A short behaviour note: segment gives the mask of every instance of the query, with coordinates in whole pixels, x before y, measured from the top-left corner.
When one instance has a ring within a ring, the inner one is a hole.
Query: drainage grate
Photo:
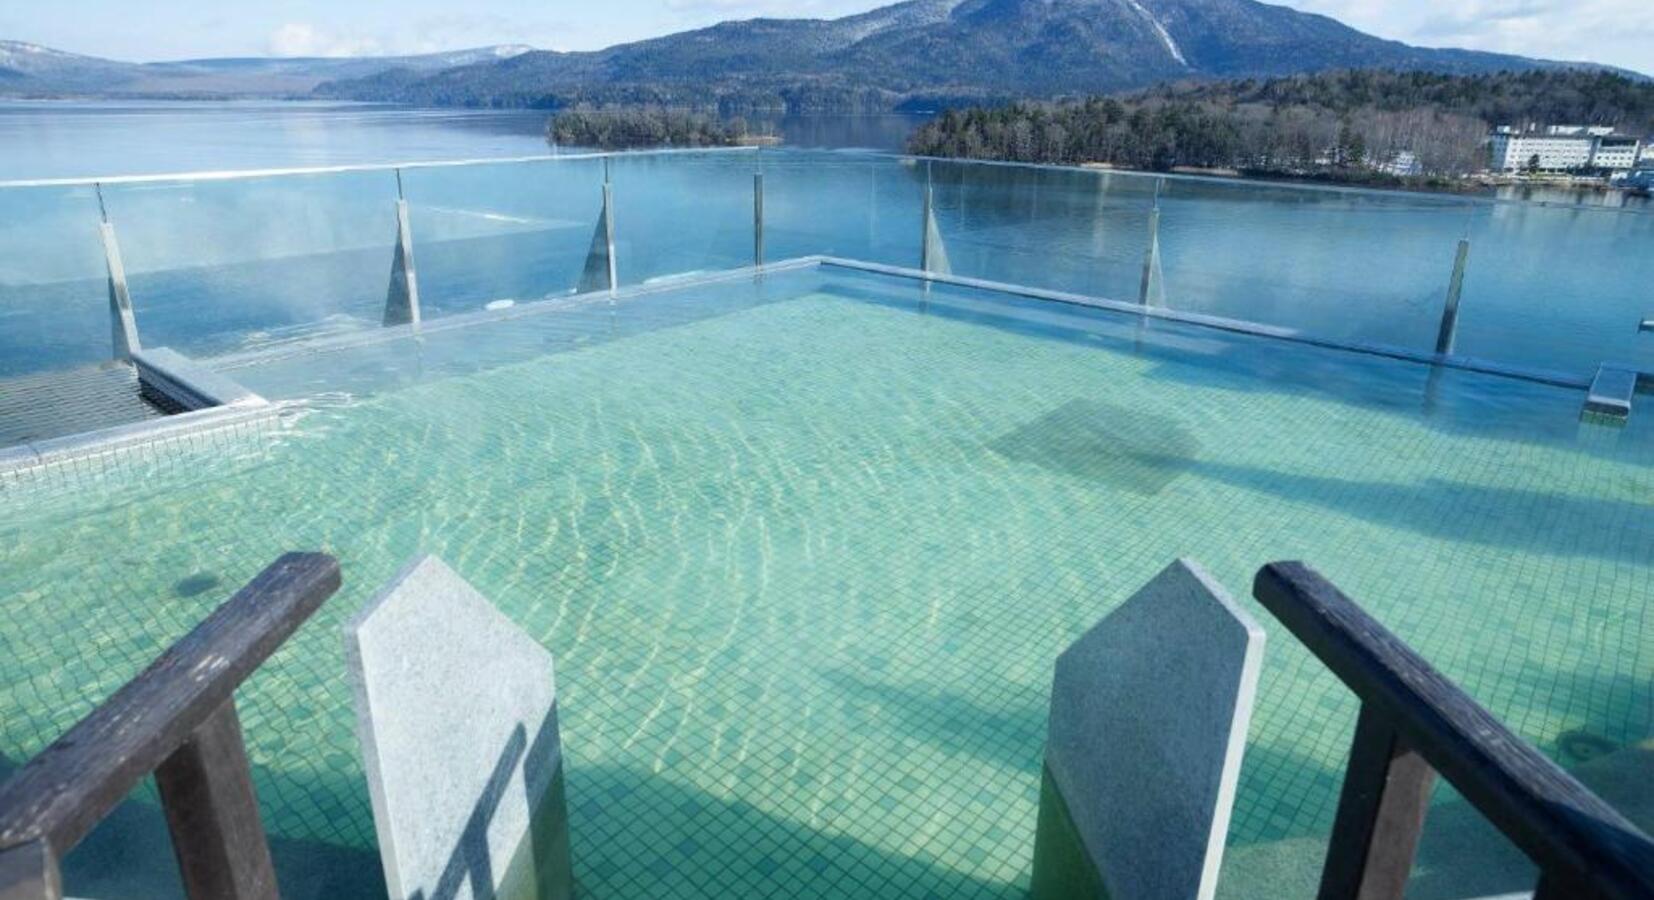
[[[141,395],[136,369],[127,363],[111,362],[96,366],[59,372],[36,374],[0,380],[0,449],[99,429],[159,418],[167,413],[148,402]]]

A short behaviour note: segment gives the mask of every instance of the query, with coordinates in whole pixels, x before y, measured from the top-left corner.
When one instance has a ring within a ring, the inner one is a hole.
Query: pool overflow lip
[[[1281,340],[1304,345],[1445,368],[1512,378],[1575,390],[1585,390],[1590,382],[1565,372],[1541,368],[1516,366],[1470,356],[1431,354],[1383,344],[1331,340],[1310,335],[1296,329],[1206,314],[1174,310],[1162,307],[998,281],[915,269],[901,266],[828,256],[807,257],[822,266],[877,273],[1113,312],[1136,317],[1158,319],[1250,336]]]
[[[0,449],[0,474],[141,444],[157,439],[277,414],[275,405],[218,372],[311,352],[346,349],[510,319],[548,314],[591,303],[636,299],[667,292],[815,268],[835,268],[960,287],[1181,324],[1436,367],[1511,378],[1593,393],[1595,383],[1559,371],[1514,366],[1466,356],[1429,354],[1385,345],[1329,340],[1284,327],[936,271],[822,255],[812,255],[715,272],[670,276],[623,288],[611,288],[602,281],[576,293],[516,304],[505,309],[476,311],[452,316],[294,342],[270,348],[213,357],[211,369],[166,347],[135,351],[131,362],[138,368],[144,396],[179,415]],[[1621,412],[1596,412],[1588,400],[1584,411],[1615,421],[1629,413],[1629,394],[1604,393],[1603,397],[1625,396],[1624,402],[1604,401]],[[1603,366],[1597,379],[1606,371],[1622,373],[1612,383],[1623,386],[1627,373],[1633,389],[1645,375],[1621,366]]]
[[[138,372],[140,389],[146,399],[169,411],[186,412],[225,406],[263,403],[263,398],[228,378],[213,371],[169,348],[158,348],[134,352],[132,360]]]
[[[390,326],[299,340],[262,348],[212,357],[213,370],[224,372],[311,352],[347,349],[416,337],[427,337],[472,326],[567,311],[593,304],[636,299],[673,291],[755,279],[760,273],[760,267],[749,266],[728,270],[664,276],[609,292],[606,280],[600,280],[590,289],[528,301],[515,301],[511,305],[495,309],[486,308],[423,321],[417,330],[410,325]],[[762,274],[779,274],[792,271],[805,271],[821,266],[821,257],[807,256],[766,264],[761,268]]]
[[[1504,364],[1472,356],[1443,356],[1380,344],[1325,339],[1290,328],[1135,303],[992,280],[833,256],[813,255],[727,270],[661,278],[614,291],[614,299],[631,299],[688,288],[812,268],[838,268],[1004,294],[1153,319],[1290,342],[1430,366],[1546,384],[1573,390],[1587,390],[1590,382],[1565,372]],[[312,351],[375,344],[411,336],[409,325],[321,337],[213,358],[213,367],[222,371]],[[611,294],[600,284],[585,291],[515,304],[505,309],[482,309],[423,323],[422,334],[558,311],[575,304],[609,300]]]
[[[1443,356],[1380,344],[1337,341],[1308,335],[1296,329],[1062,291],[827,255],[809,255],[715,272],[668,276],[615,290],[612,297],[617,300],[634,299],[660,293],[812,268],[833,268],[955,286],[1144,318],[1159,319],[1198,327],[1431,366],[1516,379],[1585,392],[1590,381],[1558,370],[1516,366],[1464,355]],[[405,325],[309,339],[251,351],[212,358],[214,368],[223,371],[323,349],[341,349],[410,337],[415,331]],[[418,333],[426,335],[482,323],[552,313],[585,303],[610,300],[610,292],[600,283],[571,294],[518,303],[501,310],[480,310],[425,321]]]

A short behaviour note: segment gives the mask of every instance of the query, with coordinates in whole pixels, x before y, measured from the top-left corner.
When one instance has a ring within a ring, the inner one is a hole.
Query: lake
[[[751,263],[753,171],[765,170],[767,258],[823,254],[915,267],[925,183],[933,184],[937,220],[955,274],[1128,301],[1138,300],[1152,208],[1160,207],[1153,301],[1175,310],[1260,322],[1343,342],[1379,344],[1425,354],[1434,348],[1458,241],[1471,242],[1455,353],[1585,380],[1605,361],[1654,370],[1654,335],[1638,334],[1637,323],[1654,312],[1646,287],[1654,280],[1654,218],[1645,199],[1604,209],[1601,195],[1530,192],[1504,200],[1059,168],[940,162],[931,167],[868,150],[894,150],[923,116],[795,116],[766,123],[786,138],[784,149],[703,157],[633,155],[613,166],[621,282]],[[575,287],[601,204],[602,163],[591,159],[556,159],[542,136],[545,112],[417,109],[338,103],[0,102],[0,180],[532,157],[534,162],[351,172],[296,177],[39,187],[7,190],[0,200],[0,376],[94,363],[109,354],[103,258],[95,227],[102,207],[115,225],[144,338],[205,356],[375,322],[389,270],[397,196],[408,199],[427,316],[563,294]]]
[[[0,101],[0,180],[97,177],[125,175],[547,155],[553,152],[544,138],[547,111],[428,109],[330,102],[50,101]],[[924,114],[790,116],[768,120],[748,117],[757,127],[772,129],[791,147],[899,150]]]

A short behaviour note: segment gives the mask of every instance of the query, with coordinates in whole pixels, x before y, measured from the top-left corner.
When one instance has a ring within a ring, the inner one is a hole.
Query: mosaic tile
[[[1434,382],[1418,367],[1154,325],[871,277],[768,278],[763,289],[674,297],[520,319],[494,337],[429,335],[423,372],[348,353],[295,359],[264,381],[349,383],[291,409],[284,425],[236,453],[137,453],[63,468],[0,492],[0,587],[9,625],[0,635],[0,755],[14,762],[36,752],[284,549],[320,547],[341,557],[346,587],[243,688],[239,700],[267,826],[286,864],[375,865],[372,823],[337,636],[338,625],[415,553],[436,553],[556,656],[575,878],[582,897],[1020,897],[1027,890],[1052,663],[1062,648],[1176,557],[1192,556],[1240,595],[1261,563],[1290,557],[1311,561],[1525,737],[1560,759],[1558,736],[1583,731],[1623,748],[1654,735],[1654,527],[1650,427],[1636,418],[1609,443],[1577,423],[1579,393],[1453,372]],[[1218,894],[1259,897],[1319,863],[1354,719],[1355,702],[1247,598],[1270,637]],[[1422,870],[1451,870],[1427,839]],[[256,370],[236,377],[265,394]]]

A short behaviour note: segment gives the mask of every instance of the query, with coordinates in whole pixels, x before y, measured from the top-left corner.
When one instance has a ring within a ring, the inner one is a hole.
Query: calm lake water
[[[771,260],[818,253],[916,267],[925,183],[933,184],[938,223],[953,273],[1133,302],[1139,298],[1152,207],[1161,208],[1153,302],[1178,310],[1267,323],[1341,341],[1373,343],[1428,353],[1434,348],[1458,241],[1471,241],[1455,353],[1586,379],[1605,361],[1654,370],[1654,335],[1637,333],[1639,319],[1654,314],[1654,218],[1645,199],[1605,209],[1602,195],[1530,192],[1501,200],[1400,192],[1360,191],[1072,169],[904,161],[892,155],[845,149],[894,150],[922,116],[822,116],[775,120],[788,145],[759,153],[626,157],[613,165],[619,279],[624,283],[752,263],[753,171],[765,171],[766,256]],[[554,157],[543,137],[544,112],[440,110],[323,103],[0,102],[0,180],[490,158],[545,157],[536,162],[390,170],[247,179],[138,183],[13,189],[0,196],[0,376],[95,363],[109,354],[104,260],[96,228],[101,205],[116,228],[144,341],[204,355],[378,323],[396,230],[395,200],[408,200],[426,317],[567,293],[576,287],[601,206],[602,163]]]
[[[38,101],[0,101],[0,179],[68,178],[203,171],[547,155],[554,152],[544,139],[546,111],[436,110],[362,104],[296,102]],[[925,115],[821,116],[748,120],[779,133],[789,147],[897,150]]]

